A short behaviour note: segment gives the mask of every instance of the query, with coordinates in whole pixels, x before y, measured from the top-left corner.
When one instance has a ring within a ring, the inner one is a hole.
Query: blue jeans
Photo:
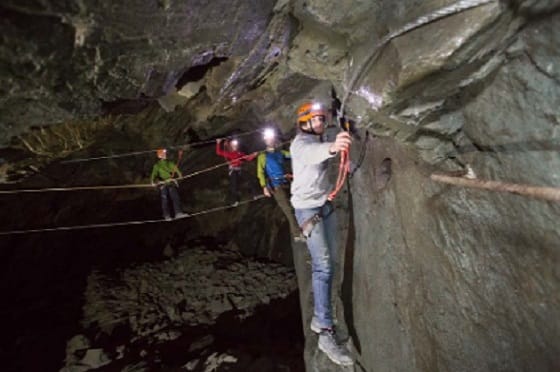
[[[320,211],[326,216],[315,225],[307,241],[307,245],[312,259],[312,286],[314,302],[314,314],[321,328],[329,328],[333,326],[333,321],[331,295],[331,290],[334,272],[334,261],[336,257],[336,242],[335,237],[336,219],[332,205],[329,202],[322,207],[307,209],[295,209],[296,218],[300,226],[311,217]]]

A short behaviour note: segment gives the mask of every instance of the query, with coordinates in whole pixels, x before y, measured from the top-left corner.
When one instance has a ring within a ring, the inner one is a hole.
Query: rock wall
[[[551,371],[558,368],[558,288],[558,234],[552,227],[559,210],[556,205],[511,195],[498,195],[481,191],[457,189],[434,184],[426,178],[430,171],[415,163],[411,154],[392,143],[378,141],[367,160],[375,170],[384,158],[392,158],[393,174],[387,188],[372,195],[366,191],[375,178],[373,173],[356,176],[353,183],[354,217],[356,240],[348,249],[352,250],[353,269],[350,275],[351,286],[342,296],[351,310],[352,328],[356,330],[354,344],[359,346],[360,361],[365,370],[516,371],[536,370]],[[489,159],[479,165],[481,171],[500,172],[503,168]],[[367,200],[369,208],[357,208]],[[506,206],[516,204],[514,211]]]
[[[341,247],[345,247],[339,258],[342,275],[337,313],[342,332],[347,333],[358,361],[356,371],[554,371],[560,369],[560,296],[560,235],[556,227],[560,209],[558,204],[514,195],[441,185],[429,180],[429,174],[447,165],[452,168],[455,162],[470,163],[479,178],[557,187],[560,162],[557,111],[560,95],[556,61],[560,53],[560,43],[552,29],[560,24],[560,17],[554,16],[529,25],[506,53],[506,61],[483,86],[464,90],[457,98],[457,110],[442,117],[437,123],[441,136],[422,135],[414,146],[386,138],[357,141],[353,155],[357,160],[361,151],[365,151],[365,159],[350,182],[350,192],[339,208]],[[309,324],[311,307],[309,274],[304,255],[296,257],[304,314],[304,328]],[[348,370],[334,366],[315,348],[316,338],[308,331],[306,362],[309,371]],[[452,160],[434,166],[420,158],[423,152]],[[419,148],[418,144],[428,144],[429,150]]]

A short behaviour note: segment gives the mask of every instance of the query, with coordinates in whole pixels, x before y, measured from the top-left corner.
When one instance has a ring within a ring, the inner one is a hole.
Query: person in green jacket
[[[288,190],[290,186],[285,168],[285,164],[291,157],[289,151],[280,149],[276,137],[276,133],[273,129],[269,128],[265,130],[263,138],[266,146],[266,150],[258,155],[257,162],[257,177],[264,194],[267,197],[274,197],[278,205],[285,215],[289,223],[291,234],[295,241],[304,241],[304,238],[296,220],[294,212],[290,204],[289,199],[290,195]]]
[[[167,159],[167,153],[166,149],[157,149],[157,156],[160,160],[154,164],[150,179],[153,186],[159,187],[160,191],[161,201],[164,219],[168,221],[171,219],[169,208],[169,198],[171,199],[174,211],[174,217],[177,218],[188,216],[188,214],[182,212],[181,205],[177,189],[178,185],[175,175],[182,177],[182,174],[175,163]]]

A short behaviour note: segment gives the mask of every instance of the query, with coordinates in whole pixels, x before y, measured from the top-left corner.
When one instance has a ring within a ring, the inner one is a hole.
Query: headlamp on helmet
[[[167,150],[165,149],[157,149],[156,154],[157,152],[157,157],[161,159],[162,158],[166,156]]]
[[[306,123],[314,117],[317,116],[321,116],[326,117],[327,112],[322,104],[318,102],[307,102],[303,104],[298,108],[297,114],[298,120],[297,118],[298,123],[302,124]]]
[[[270,128],[266,128],[263,133],[263,136],[264,140],[270,140],[275,138],[275,133],[274,129]]]

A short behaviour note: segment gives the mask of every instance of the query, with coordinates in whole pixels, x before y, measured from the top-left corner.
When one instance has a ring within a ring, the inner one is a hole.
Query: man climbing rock
[[[157,186],[160,191],[161,201],[164,219],[168,221],[171,219],[169,208],[169,198],[171,199],[174,211],[174,217],[179,218],[189,215],[182,212],[180,199],[177,191],[178,183],[175,178],[175,174],[182,178],[182,174],[175,163],[167,159],[167,153],[166,149],[157,149],[157,156],[159,161],[154,164],[150,178],[152,186]]]
[[[289,194],[288,189],[290,185],[288,175],[285,169],[285,164],[288,159],[291,159],[290,152],[279,148],[275,129],[268,128],[263,132],[263,137],[266,147],[265,151],[259,154],[257,158],[257,177],[264,194],[267,197],[274,197],[278,205],[285,215],[289,223],[292,238],[296,241],[305,241],[295,218],[294,212],[289,201]]]
[[[216,154],[225,158],[229,164],[229,171],[228,173],[230,178],[229,199],[235,206],[239,203],[240,199],[239,184],[244,180],[242,166],[244,162],[252,161],[257,156],[256,152],[252,154],[248,155],[239,150],[239,142],[235,139],[229,141],[224,145],[223,139],[217,139],[216,144]],[[248,179],[250,192],[254,198],[256,195],[254,184]]]
[[[352,365],[353,361],[346,347],[338,344],[335,333],[332,308],[331,290],[334,273],[334,260],[337,256],[335,233],[336,225],[334,208],[328,200],[328,195],[332,188],[327,177],[328,160],[344,150],[348,150],[352,141],[350,135],[346,132],[339,133],[334,142],[324,142],[323,137],[327,112],[321,104],[307,102],[300,106],[297,112],[297,126],[298,132],[290,148],[294,178],[291,188],[292,195],[291,200],[299,224],[307,239],[307,244],[312,260],[312,286],[314,302],[314,314],[310,326],[312,331],[319,334],[318,347],[335,363],[341,365]]]

